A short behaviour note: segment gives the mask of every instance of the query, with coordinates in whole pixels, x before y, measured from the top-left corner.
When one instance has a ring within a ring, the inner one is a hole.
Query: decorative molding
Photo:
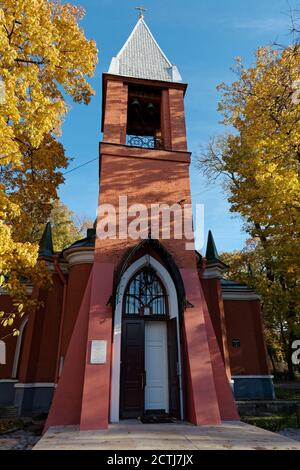
[[[17,388],[54,388],[55,384],[53,383],[16,383],[14,387]]]
[[[69,264],[70,266],[82,264],[92,264],[94,261],[94,248],[84,247],[79,247],[75,248],[76,247],[68,249],[64,253],[64,257]]]
[[[229,300],[240,301],[238,300],[247,301],[260,301],[261,297],[255,292],[246,288],[244,289],[246,290],[238,290],[240,291],[234,290],[230,290],[226,288],[222,288],[222,294],[223,300]]]
[[[210,266],[206,266],[205,270],[201,273],[200,277],[204,279],[221,279],[224,271],[224,267],[223,267],[218,264],[214,264]]]

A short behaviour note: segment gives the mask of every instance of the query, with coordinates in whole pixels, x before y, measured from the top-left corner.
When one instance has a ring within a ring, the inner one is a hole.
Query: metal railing
[[[144,148],[151,149],[164,149],[164,143],[163,139],[152,136],[127,135],[126,141],[126,145],[134,147]]]

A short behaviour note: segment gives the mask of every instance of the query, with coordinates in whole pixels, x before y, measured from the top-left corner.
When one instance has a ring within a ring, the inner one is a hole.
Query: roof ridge
[[[143,17],[139,18],[134,28],[123,46],[119,52],[116,57],[119,59],[124,51],[127,47],[137,30],[141,23],[144,27],[162,56],[166,61],[170,67],[171,69],[172,65],[172,64],[164,53],[156,40],[153,35],[150,29],[145,21]]]
[[[143,18],[141,18],[141,21],[144,25],[147,31],[163,57],[168,63],[171,69],[172,65],[172,64],[167,57],[163,51],[154,37],[150,29]]]
[[[154,37],[144,18],[140,17],[128,38],[116,56],[113,57],[108,72],[117,75],[129,76],[133,77],[166,81],[181,82],[181,77],[176,66],[172,64],[163,51]]]
[[[129,43],[132,38],[138,27],[140,22],[141,22],[142,18],[139,18],[139,19],[133,29],[129,36],[120,50],[116,56],[117,59],[118,57],[118,60]]]

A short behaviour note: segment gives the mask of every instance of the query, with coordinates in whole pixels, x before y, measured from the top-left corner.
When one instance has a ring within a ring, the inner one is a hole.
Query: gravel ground
[[[21,428],[17,422],[15,428],[2,433],[0,433],[0,450],[30,450],[37,442],[41,437],[44,421],[34,421],[23,418],[22,419],[23,424]]]
[[[11,432],[0,435],[0,450],[30,450],[36,443],[40,438],[40,436],[38,436],[34,433],[30,431],[24,430],[17,430]]]

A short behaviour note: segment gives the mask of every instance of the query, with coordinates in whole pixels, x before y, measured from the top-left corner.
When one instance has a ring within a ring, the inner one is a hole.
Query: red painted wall
[[[56,359],[58,340],[62,301],[63,288],[60,280],[56,273],[52,276],[53,282],[53,286],[48,290],[34,290],[33,295],[43,302],[44,306],[33,312],[29,316],[22,354],[20,361],[19,377],[19,381],[24,383],[43,382],[54,382],[55,378]]]
[[[260,302],[255,300],[250,301],[234,300],[224,300],[225,312],[225,316],[228,339],[228,345],[231,371],[232,375],[261,375],[269,373],[267,363],[265,346],[261,319]],[[241,344],[241,348],[233,348],[231,343],[233,339],[240,339]]]
[[[76,265],[70,266],[68,278],[67,293],[65,312],[63,323],[62,341],[61,348],[61,355],[65,356],[79,311],[90,274],[92,268],[92,264],[80,264]]]
[[[66,425],[79,424],[80,422],[85,364],[85,360],[88,326],[88,317],[90,305],[91,285],[91,275],[87,285],[76,320],[74,330],[69,345],[67,353],[65,358],[63,372],[60,378],[54,395],[53,400],[45,426],[44,432],[51,426],[56,425]]]
[[[201,283],[202,285],[210,316],[219,347],[226,370],[228,377],[230,376],[230,367],[228,346],[227,339],[227,335],[225,318],[224,305],[222,296],[220,280],[217,278],[213,279],[201,279]]]

